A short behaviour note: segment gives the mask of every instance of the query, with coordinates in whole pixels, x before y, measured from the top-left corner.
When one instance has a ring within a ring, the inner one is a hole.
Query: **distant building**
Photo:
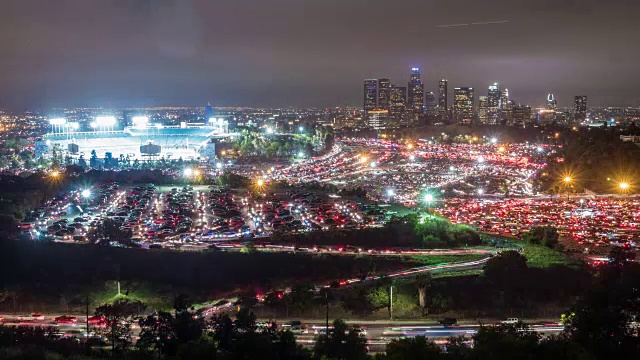
[[[575,96],[574,101],[574,117],[575,121],[581,122],[586,120],[587,108],[587,96]]]
[[[390,102],[390,80],[386,78],[378,79],[378,87],[377,108],[384,110],[389,110]]]
[[[438,93],[438,110],[443,122],[448,123],[448,80],[444,79],[439,80]]]
[[[554,94],[548,94],[546,106],[547,111],[548,110],[557,110],[557,98],[556,100]]]
[[[512,105],[510,115],[507,121],[507,125],[518,126],[524,126],[530,123],[532,115],[532,110],[530,106],[522,105]]]
[[[435,120],[438,114],[438,107],[437,100],[436,100],[434,92],[425,92],[425,113],[428,118],[430,121]]]
[[[470,124],[473,119],[474,91],[473,87],[458,87],[454,89],[454,118],[456,123],[461,124]]]
[[[500,100],[502,95],[501,86],[497,83],[493,83],[495,84],[489,86],[487,99],[488,117],[488,124],[494,125],[498,123],[500,106]]]
[[[421,81],[419,68],[415,67],[411,69],[410,80],[407,87],[408,91],[408,108],[410,108],[413,114],[412,119],[412,124],[418,121],[420,116],[423,112],[424,100],[424,83]]]
[[[375,109],[377,110],[372,110],[368,112],[367,125],[372,128],[378,130],[386,129],[388,127],[389,119],[389,110],[381,110]]]
[[[406,111],[407,101],[407,87],[392,85],[390,89],[390,98],[389,115],[389,119],[393,124],[394,126],[403,125],[407,125],[407,115]]]
[[[378,79],[366,79],[364,82],[364,115],[365,121],[369,121],[369,115],[368,117],[369,112],[377,109],[378,91]]]
[[[489,123],[489,114],[488,97],[486,96],[479,96],[478,116],[480,124],[481,124],[485,125]]]
[[[509,94],[508,89],[504,88],[502,91],[500,102],[500,110],[504,111],[509,109],[509,106],[513,103],[510,103],[509,98]]]
[[[209,121],[209,119],[214,117],[214,112],[211,103],[209,102],[205,108],[204,113],[204,119],[205,123]]]

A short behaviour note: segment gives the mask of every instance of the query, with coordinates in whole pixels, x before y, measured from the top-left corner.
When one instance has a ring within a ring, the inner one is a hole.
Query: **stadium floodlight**
[[[149,121],[149,117],[147,116],[136,116],[132,117],[132,123],[137,127],[145,127]]]
[[[54,118],[49,120],[50,125],[56,125],[60,126],[61,125],[65,125],[67,122],[65,118]]]
[[[116,117],[114,116],[97,116],[95,120],[97,125],[101,127],[111,127],[115,125],[116,123]]]

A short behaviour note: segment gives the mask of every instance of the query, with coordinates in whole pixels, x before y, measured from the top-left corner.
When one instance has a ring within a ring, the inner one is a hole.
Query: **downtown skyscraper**
[[[389,117],[392,122],[397,126],[402,125],[406,125],[407,121],[407,87],[401,86],[391,85],[390,92],[390,96]]]
[[[574,101],[574,117],[575,121],[579,121],[580,122],[586,120],[587,106],[587,96],[582,95],[584,96],[575,96]]]
[[[444,79],[439,80],[438,93],[438,111],[442,121],[446,124],[449,120],[448,109],[448,80]]]
[[[474,100],[474,89],[471,87],[456,87],[454,90],[454,119],[457,124],[471,124],[474,116],[473,112]]]
[[[385,78],[380,79],[366,79],[364,82],[364,119],[367,125],[375,129],[383,129],[388,126],[390,99],[390,80]]]
[[[419,68],[415,67],[411,69],[410,80],[407,87],[408,91],[408,106],[412,112],[412,122],[417,123],[421,116],[423,112],[424,102],[424,84],[420,78],[420,72]]]
[[[499,111],[501,107],[500,99],[501,101],[502,91],[500,85],[497,83],[493,83],[495,84],[489,86],[488,90],[487,101],[487,124],[493,125],[497,124],[500,116]]]

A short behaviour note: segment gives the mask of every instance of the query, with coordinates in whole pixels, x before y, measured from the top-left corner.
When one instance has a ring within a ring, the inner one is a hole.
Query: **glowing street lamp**
[[[565,176],[563,180],[565,184],[570,184],[572,182],[572,178],[569,176]]]
[[[391,197],[395,196],[395,191],[393,189],[389,189],[387,190],[387,194],[390,198]]]
[[[184,169],[183,173],[186,177],[190,177],[192,176],[194,172],[193,173],[193,169],[189,168],[185,168],[187,169]]]
[[[299,126],[298,130],[300,133],[304,133],[304,127],[303,126]]]
[[[55,170],[51,172],[50,175],[51,177],[55,179],[56,178],[58,178],[60,174],[59,171]]]
[[[434,197],[433,195],[428,193],[429,194],[425,194],[424,199],[425,202],[429,204],[433,202],[434,201]]]
[[[263,187],[264,185],[264,181],[263,179],[259,179],[256,181],[256,185],[259,187]]]
[[[619,185],[619,189],[623,191],[627,191],[630,187],[630,184],[627,182],[621,182]]]
[[[81,196],[85,199],[85,202],[88,202],[88,199],[91,195],[91,191],[89,189],[85,189],[81,192]]]
[[[496,144],[498,140],[496,139],[498,138],[492,138],[491,141],[492,144]]]
[[[478,195],[482,195],[484,194],[484,190],[481,188],[477,190]]]

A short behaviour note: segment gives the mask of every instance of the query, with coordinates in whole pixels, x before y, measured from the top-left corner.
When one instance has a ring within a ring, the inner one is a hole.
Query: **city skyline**
[[[360,81],[366,78],[406,79],[406,68],[420,67],[425,92],[437,92],[438,80],[448,78],[451,87],[466,86],[481,89],[494,82],[506,85],[517,102],[534,106],[544,105],[543,94],[554,93],[563,107],[572,107],[575,95],[588,95],[590,106],[639,106],[640,92],[632,81],[640,72],[634,61],[638,51],[632,46],[638,27],[633,15],[640,4],[612,2],[537,1],[534,5],[495,0],[481,4],[467,0],[455,4],[400,1],[391,12],[383,2],[359,1],[348,2],[328,1],[318,4],[281,0],[266,4],[256,1],[217,4],[201,1],[143,1],[128,5],[122,1],[68,1],[62,5],[33,0],[8,0],[0,4],[0,46],[4,50],[0,56],[0,107],[16,110],[82,106],[97,107],[192,106],[212,101],[217,106],[332,106],[361,104]],[[370,28],[372,19],[389,24],[383,28]],[[377,46],[382,40],[388,45],[383,49]]]

